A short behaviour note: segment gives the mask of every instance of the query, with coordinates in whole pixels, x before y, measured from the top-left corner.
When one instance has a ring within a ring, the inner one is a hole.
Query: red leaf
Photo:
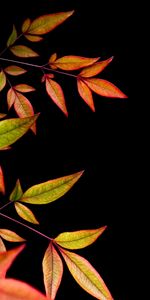
[[[8,269],[9,269],[14,260],[18,255],[24,248],[26,246],[22,245],[20,246],[15,248],[11,250],[5,252],[1,252],[0,255],[0,278],[4,278]],[[1,296],[1,292],[0,291],[0,296]],[[1,297],[0,298],[1,300]]]
[[[0,193],[5,194],[5,185],[3,171],[1,165],[0,167]]]
[[[55,61],[52,65],[52,62],[51,65],[55,66],[63,70],[76,70],[84,67],[87,66],[94,64],[99,58],[89,58],[77,56],[69,55],[60,58],[56,60]]]
[[[90,89],[88,87],[82,80],[78,79],[77,81],[77,85],[78,91],[82,99],[86,102],[93,112],[95,112],[95,108],[93,100],[92,93]]]
[[[82,70],[79,75],[83,77],[92,77],[102,72],[110,63],[113,59],[113,57],[110,58],[106,60],[102,61],[101,61],[92,65],[92,66],[87,67]]]

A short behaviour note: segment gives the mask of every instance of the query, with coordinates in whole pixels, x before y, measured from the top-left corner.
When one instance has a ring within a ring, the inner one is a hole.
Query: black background
[[[130,215],[132,194],[130,190],[132,182],[132,175],[133,169],[132,162],[131,107],[132,100],[126,99],[108,99],[94,95],[96,113],[92,113],[88,107],[78,95],[74,79],[57,74],[56,79],[64,89],[69,115],[68,120],[47,96],[40,82],[41,74],[31,69],[27,76],[12,79],[12,83],[27,82],[37,87],[37,92],[29,95],[36,112],[41,112],[37,125],[38,129],[37,137],[30,132],[13,145],[12,150],[0,153],[0,163],[3,168],[6,179],[7,194],[6,199],[2,199],[0,203],[4,204],[15,183],[16,179],[20,178],[24,190],[35,184],[54,178],[70,174],[85,168],[85,173],[78,183],[63,197],[59,200],[46,206],[31,206],[41,223],[40,230],[53,238],[60,232],[91,228],[108,225],[108,229],[96,243],[89,247],[77,252],[89,260],[101,275],[112,293],[114,299],[129,299],[128,289],[129,281],[128,277],[130,252],[129,231],[132,226]],[[15,1],[6,1],[1,8],[0,15],[0,46],[2,50],[11,31],[13,23],[20,28],[22,21],[28,17],[34,18],[42,14],[75,9],[75,14],[57,29],[46,36],[45,41],[41,44],[33,44],[32,48],[41,53],[40,59],[27,60],[44,64],[53,52],[57,52],[59,56],[72,54],[90,57],[100,56],[104,59],[114,55],[114,62],[100,75],[104,78],[113,82],[124,92],[129,95],[129,84],[128,80],[129,66],[129,26],[130,8],[128,2],[112,3],[106,1],[56,0],[32,1],[19,2]],[[44,291],[42,280],[41,261],[48,242],[31,232],[0,218],[0,227],[14,230],[28,240],[26,250],[18,258],[9,272],[9,276],[23,280]],[[73,280],[66,267],[63,280],[56,299],[80,298],[89,300],[93,298],[84,292]],[[1,111],[6,111],[6,91],[1,93],[0,99]],[[17,217],[12,206],[4,210],[8,214]],[[15,116],[13,109],[9,113],[9,117]],[[12,57],[7,51],[4,57]],[[7,244],[7,248],[13,245]]]

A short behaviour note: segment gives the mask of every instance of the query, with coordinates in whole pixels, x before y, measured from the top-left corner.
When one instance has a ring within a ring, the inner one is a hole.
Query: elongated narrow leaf
[[[39,223],[32,211],[30,209],[24,205],[18,202],[15,202],[15,205],[14,203],[16,211],[20,217],[29,222],[35,224],[39,224]]]
[[[68,114],[65,101],[64,95],[63,91],[61,87],[58,83],[51,79],[47,76],[46,77],[46,90],[48,94],[50,97],[54,102],[62,111],[67,117],[68,115]]]
[[[27,33],[35,35],[42,35],[47,33],[51,31],[61,24],[69,17],[73,14],[74,11],[70,11],[66,12],[62,12],[51,14],[44,15],[37,18],[32,22],[27,32]]]
[[[110,63],[113,59],[113,57],[110,58],[106,60],[102,61],[96,63],[91,66],[85,68],[81,71],[79,75],[83,77],[92,77],[102,72]]]
[[[19,84],[13,87],[13,89],[14,87],[16,91],[17,89],[17,91],[25,93],[35,91],[35,87],[34,89],[33,87],[26,84]]]
[[[12,201],[16,201],[20,199],[22,197],[23,193],[22,189],[19,178],[16,182],[15,186],[11,194],[10,195],[9,200]]]
[[[3,70],[8,74],[13,76],[17,76],[23,74],[27,72],[26,70],[20,67],[13,65],[7,67]]]
[[[0,91],[2,91],[6,84],[6,76],[4,72],[2,70],[0,73]]]
[[[13,24],[13,29],[11,34],[7,42],[7,47],[11,47],[9,46],[13,45],[17,38],[17,32],[15,27]]]
[[[70,272],[79,285],[87,292],[96,298],[100,300],[111,300],[113,299],[110,293],[103,280],[98,273],[88,261],[84,258],[83,257],[76,254],[75,253],[60,249],[63,256]]]
[[[116,98],[127,98],[127,96],[118,88],[115,85],[108,81],[103,79],[95,78],[91,78],[84,80],[84,81],[88,86],[91,90],[100,95],[105,97]]]
[[[12,46],[10,49],[10,50],[15,56],[23,58],[35,57],[39,56],[38,53],[37,53],[30,48],[26,46],[22,45],[15,45],[17,46]]]
[[[27,117],[34,116],[34,111],[32,106],[30,102],[25,96],[18,92],[16,92],[16,96],[14,104],[14,108],[19,117],[22,118]],[[36,123],[35,123],[31,126],[31,130],[36,134]]]
[[[24,239],[14,232],[10,230],[4,229],[0,229],[0,236],[4,239],[11,242],[21,242],[26,240]]]
[[[60,285],[62,279],[63,271],[63,266],[62,261],[59,255],[52,244],[51,242],[45,253],[42,264],[43,270],[44,283],[46,292],[46,295],[52,300],[54,300],[58,289]]]
[[[25,33],[28,29],[30,27],[31,21],[28,17],[23,23],[22,25],[22,29],[21,27],[23,33]]]
[[[70,190],[73,185],[77,182],[83,173],[83,171],[74,174],[55,179],[36,185],[35,185],[30,188],[24,193],[22,199],[21,197],[20,202],[24,202],[34,204],[46,204],[56,200],[61,197],[68,191]]]
[[[96,229],[92,230],[83,230],[71,232],[65,232],[60,234],[54,239],[57,244],[65,248],[70,249],[80,249],[88,246],[95,242],[98,237],[103,233],[106,228],[106,226]]]
[[[5,194],[5,185],[3,171],[1,165],[0,167],[0,193]]]
[[[46,297],[34,288],[24,282],[13,279],[8,279],[0,279],[0,299],[3,300],[48,300]]]
[[[86,102],[93,112],[95,112],[95,108],[92,94],[91,90],[89,88],[82,80],[78,79],[77,81],[77,85],[78,91],[82,99]]]
[[[32,42],[39,42],[43,40],[43,37],[35,35],[26,34],[25,37],[26,39]]]
[[[16,98],[16,94],[13,88],[10,88],[7,93],[7,99],[8,109],[10,109],[14,103]]]
[[[98,58],[89,58],[77,56],[69,55],[67,56],[65,56],[58,59],[53,63],[53,65],[63,70],[76,70],[84,67],[87,66],[94,64],[95,62],[99,60],[99,56]]]
[[[0,119],[2,119],[6,117],[8,115],[4,113],[0,113]]]
[[[18,255],[24,248],[26,246],[22,245],[20,246],[8,251],[4,251],[0,253],[0,278],[4,278],[8,269],[9,269],[15,259]],[[0,291],[0,300],[1,298],[1,289]]]
[[[0,121],[0,150],[4,149],[2,148],[7,148],[7,147],[15,142],[27,132],[32,125],[36,120],[38,116],[39,115],[34,115],[33,117],[23,118],[22,119],[18,118],[11,119],[7,120]]]
[[[6,250],[6,248],[1,238],[0,239],[0,253],[3,252],[7,251]],[[1,266],[1,262],[0,264]]]

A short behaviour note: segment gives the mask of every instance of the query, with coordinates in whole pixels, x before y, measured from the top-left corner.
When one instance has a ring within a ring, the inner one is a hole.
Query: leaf
[[[40,184],[35,185],[30,188],[24,193],[22,198],[19,200],[22,202],[34,204],[46,204],[56,200],[61,197],[68,191],[70,190],[72,186],[76,183],[83,173],[83,171],[70,175],[51,180],[48,181]]]
[[[0,167],[0,193],[5,194],[5,185],[3,171],[1,165]]]
[[[23,193],[22,189],[19,178],[16,182],[16,184],[11,194],[10,195],[9,200],[12,201],[16,201],[20,199],[22,197]]]
[[[69,17],[73,14],[74,11],[70,11],[66,12],[62,12],[51,14],[44,15],[37,18],[32,22],[27,32],[27,33],[36,35],[40,35],[45,34],[51,31],[61,24]]]
[[[8,115],[4,113],[0,113],[0,119],[2,119],[6,117]]]
[[[50,57],[49,59],[49,63],[52,63],[56,61],[57,57],[57,53],[53,53]]]
[[[19,216],[25,220],[31,223],[35,224],[39,224],[39,223],[35,217],[32,211],[24,205],[18,202],[15,202],[15,208]]]
[[[4,72],[2,70],[0,73],[0,91],[2,91],[6,84],[6,76]]]
[[[26,84],[19,84],[15,86],[12,88],[16,88],[14,89],[20,92],[25,92],[23,93],[35,91],[35,87],[34,89],[33,87]]]
[[[16,98],[16,94],[13,88],[10,88],[7,93],[7,99],[8,109],[10,109],[14,103]]]
[[[79,285],[87,292],[96,298],[100,300],[111,300],[113,299],[110,293],[103,280],[98,273],[88,261],[84,258],[72,252],[67,251],[63,249],[60,249],[61,252],[67,265],[70,272]]]
[[[106,228],[106,226],[96,229],[92,230],[83,230],[71,232],[65,232],[58,235],[54,240],[57,244],[65,248],[70,249],[79,249],[84,248],[90,245],[94,242],[95,242],[98,237],[103,233]]]
[[[21,29],[24,34],[28,29],[30,27],[31,21],[28,17],[24,22],[23,21],[22,28]]]
[[[51,79],[46,75],[46,90],[48,94],[50,97],[54,102],[62,111],[67,117],[68,115],[68,114],[65,101],[64,95],[63,91],[61,87],[58,83]]]
[[[25,96],[18,92],[16,92],[16,96],[14,104],[14,108],[19,117],[22,118],[27,117],[34,116],[34,111],[32,106],[30,102]],[[31,126],[31,130],[36,134],[36,123],[35,123]]]
[[[77,85],[78,91],[82,99],[86,102],[93,112],[95,112],[95,108],[92,94],[91,90],[89,88],[82,80],[78,79],[77,81]]]
[[[27,72],[26,70],[20,67],[13,65],[7,67],[3,70],[10,75],[15,76],[17,76],[23,74]]]
[[[91,77],[96,75],[103,71],[110,63],[113,59],[113,55],[112,57],[106,60],[102,61],[99,62],[94,64],[91,66],[85,68],[81,71],[79,75],[83,77]]]
[[[30,48],[26,46],[22,45],[15,45],[16,46],[12,46],[10,49],[10,50],[15,56],[23,58],[36,57],[40,55],[34,51]]]
[[[45,288],[47,297],[48,297],[52,300],[54,300],[58,289],[60,285],[62,279],[63,271],[63,266],[62,261],[59,255],[52,244],[53,243],[50,243],[45,253],[42,264],[44,281]]]
[[[2,252],[0,254],[0,278],[4,278],[8,269],[9,269],[13,262],[20,252],[24,249],[25,245],[21,245],[21,246],[15,248],[11,250]],[[0,300],[1,298],[1,288],[0,290]]]
[[[91,78],[87,79],[83,81],[88,85],[88,86],[91,90],[100,95],[105,97],[116,98],[127,98],[127,96],[118,88],[113,84],[106,80],[97,78]]]
[[[21,242],[26,240],[24,239],[14,232],[10,230],[4,229],[0,229],[0,236],[4,239],[11,242]]]
[[[25,118],[19,119],[21,118],[17,118],[6,120],[0,121],[0,150],[2,150],[15,142],[27,132],[28,130],[36,120],[38,116],[38,114],[31,117]]]
[[[28,34],[27,34],[25,36],[26,39],[32,42],[38,42],[43,40],[43,37],[39,36],[34,35],[36,36]]]
[[[87,66],[94,64],[99,58],[89,58],[77,56],[69,55],[60,58],[54,61],[53,65],[63,70],[76,70],[84,67]]]
[[[43,294],[34,288],[27,284],[21,281],[19,281],[15,279],[10,279],[6,278],[8,279],[0,279],[0,299],[3,300],[49,300]]]
[[[11,47],[9,46],[13,45],[17,38],[17,32],[15,27],[13,24],[13,29],[11,34],[7,42],[7,47]]]
[[[0,253],[3,252],[7,251],[6,250],[6,248],[4,244],[2,239],[0,237]],[[1,266],[1,262],[0,264]]]

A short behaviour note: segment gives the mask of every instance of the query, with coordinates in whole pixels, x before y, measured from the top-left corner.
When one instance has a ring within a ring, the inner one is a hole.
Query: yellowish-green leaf
[[[7,47],[11,47],[9,46],[13,45],[17,38],[17,32],[15,27],[13,24],[13,29],[11,34],[7,42]]]
[[[65,248],[70,249],[80,249],[88,246],[95,242],[98,237],[103,233],[106,228],[106,226],[96,229],[92,230],[83,230],[71,232],[65,232],[60,234],[54,239],[57,244]]]
[[[9,269],[13,262],[20,252],[24,249],[24,245],[22,245],[20,246],[15,248],[11,250],[7,251],[4,250],[4,251],[0,253],[0,278],[3,278],[6,276],[6,273],[8,269]],[[0,290],[0,300],[1,298],[1,288]],[[5,299],[7,299],[6,297]],[[0,280],[1,282],[1,279]]]
[[[110,58],[106,60],[102,61],[96,63],[91,66],[85,68],[81,71],[79,75],[83,77],[91,77],[96,75],[102,72],[110,63],[113,59],[113,57]]]
[[[0,119],[2,119],[6,117],[8,115],[4,113],[0,113]]]
[[[6,84],[6,76],[4,72],[2,70],[0,73],[0,91],[2,91]]]
[[[10,230],[6,229],[0,229],[0,236],[4,239],[11,242],[21,242],[26,240],[24,239],[14,232]]]
[[[18,66],[12,65],[7,67],[3,70],[10,75],[15,76],[17,76],[23,74],[27,72],[26,70]]]
[[[43,40],[43,37],[35,35],[26,34],[25,36],[27,40],[31,41],[32,42],[39,42]]]
[[[8,109],[10,109],[14,103],[16,98],[16,94],[13,88],[10,88],[7,93],[7,99]]]
[[[44,281],[45,288],[47,297],[48,297],[52,300],[54,300],[58,289],[60,285],[62,279],[63,271],[63,266],[62,261],[59,255],[52,244],[51,242],[45,253],[42,264]]]
[[[70,272],[79,285],[87,292],[96,298],[100,300],[111,300],[113,299],[110,293],[103,280],[98,273],[88,261],[84,258],[83,257],[76,254],[75,253],[60,249],[63,256]]]
[[[18,92],[23,92],[23,93],[35,91],[35,88],[26,84],[19,84],[15,86],[14,85],[15,90],[20,91]]]
[[[21,27],[23,33],[25,33],[28,29],[31,23],[31,21],[28,17],[23,23],[22,25],[22,29]]]
[[[6,120],[0,121],[0,150],[4,149],[2,148],[7,148],[7,147],[15,142],[26,133],[36,120],[38,116],[38,114],[31,117],[25,118],[17,118]]]
[[[10,50],[15,56],[23,58],[36,57],[40,55],[34,51],[30,48],[26,46],[22,45],[15,45],[16,46],[12,46],[10,49]]]
[[[82,80],[78,79],[77,82],[77,86],[79,94],[81,97],[85,102],[91,109],[94,113],[95,112],[95,108],[92,94],[91,90],[89,88]]]
[[[58,26],[63,23],[66,19],[72,15],[74,11],[69,11],[67,12],[62,12],[51,14],[44,15],[37,18],[32,22],[27,32],[27,33],[35,35],[42,35],[47,33],[51,31]]]
[[[19,178],[16,182],[16,184],[11,194],[10,195],[9,200],[12,201],[16,201],[20,199],[22,197],[23,193],[22,189]]]
[[[35,185],[30,188],[24,193],[22,198],[19,201],[33,204],[46,204],[56,200],[61,197],[68,191],[70,190],[73,185],[77,182],[83,173],[83,171],[70,175],[66,176],[52,180],[36,185]]]
[[[0,193],[5,194],[5,185],[3,171],[1,165],[0,167]]]
[[[31,210],[24,205],[18,202],[15,202],[15,208],[19,216],[25,220],[31,223],[35,224],[39,224],[38,220],[36,218]]]
[[[6,248],[1,238],[0,239],[0,252],[5,252],[6,250]]]
[[[63,70],[75,70],[94,64],[97,60],[98,62],[99,57],[95,58],[80,57],[80,56],[69,55],[67,56],[61,57],[54,61],[53,66],[55,66]],[[52,63],[51,64],[52,66]]]

